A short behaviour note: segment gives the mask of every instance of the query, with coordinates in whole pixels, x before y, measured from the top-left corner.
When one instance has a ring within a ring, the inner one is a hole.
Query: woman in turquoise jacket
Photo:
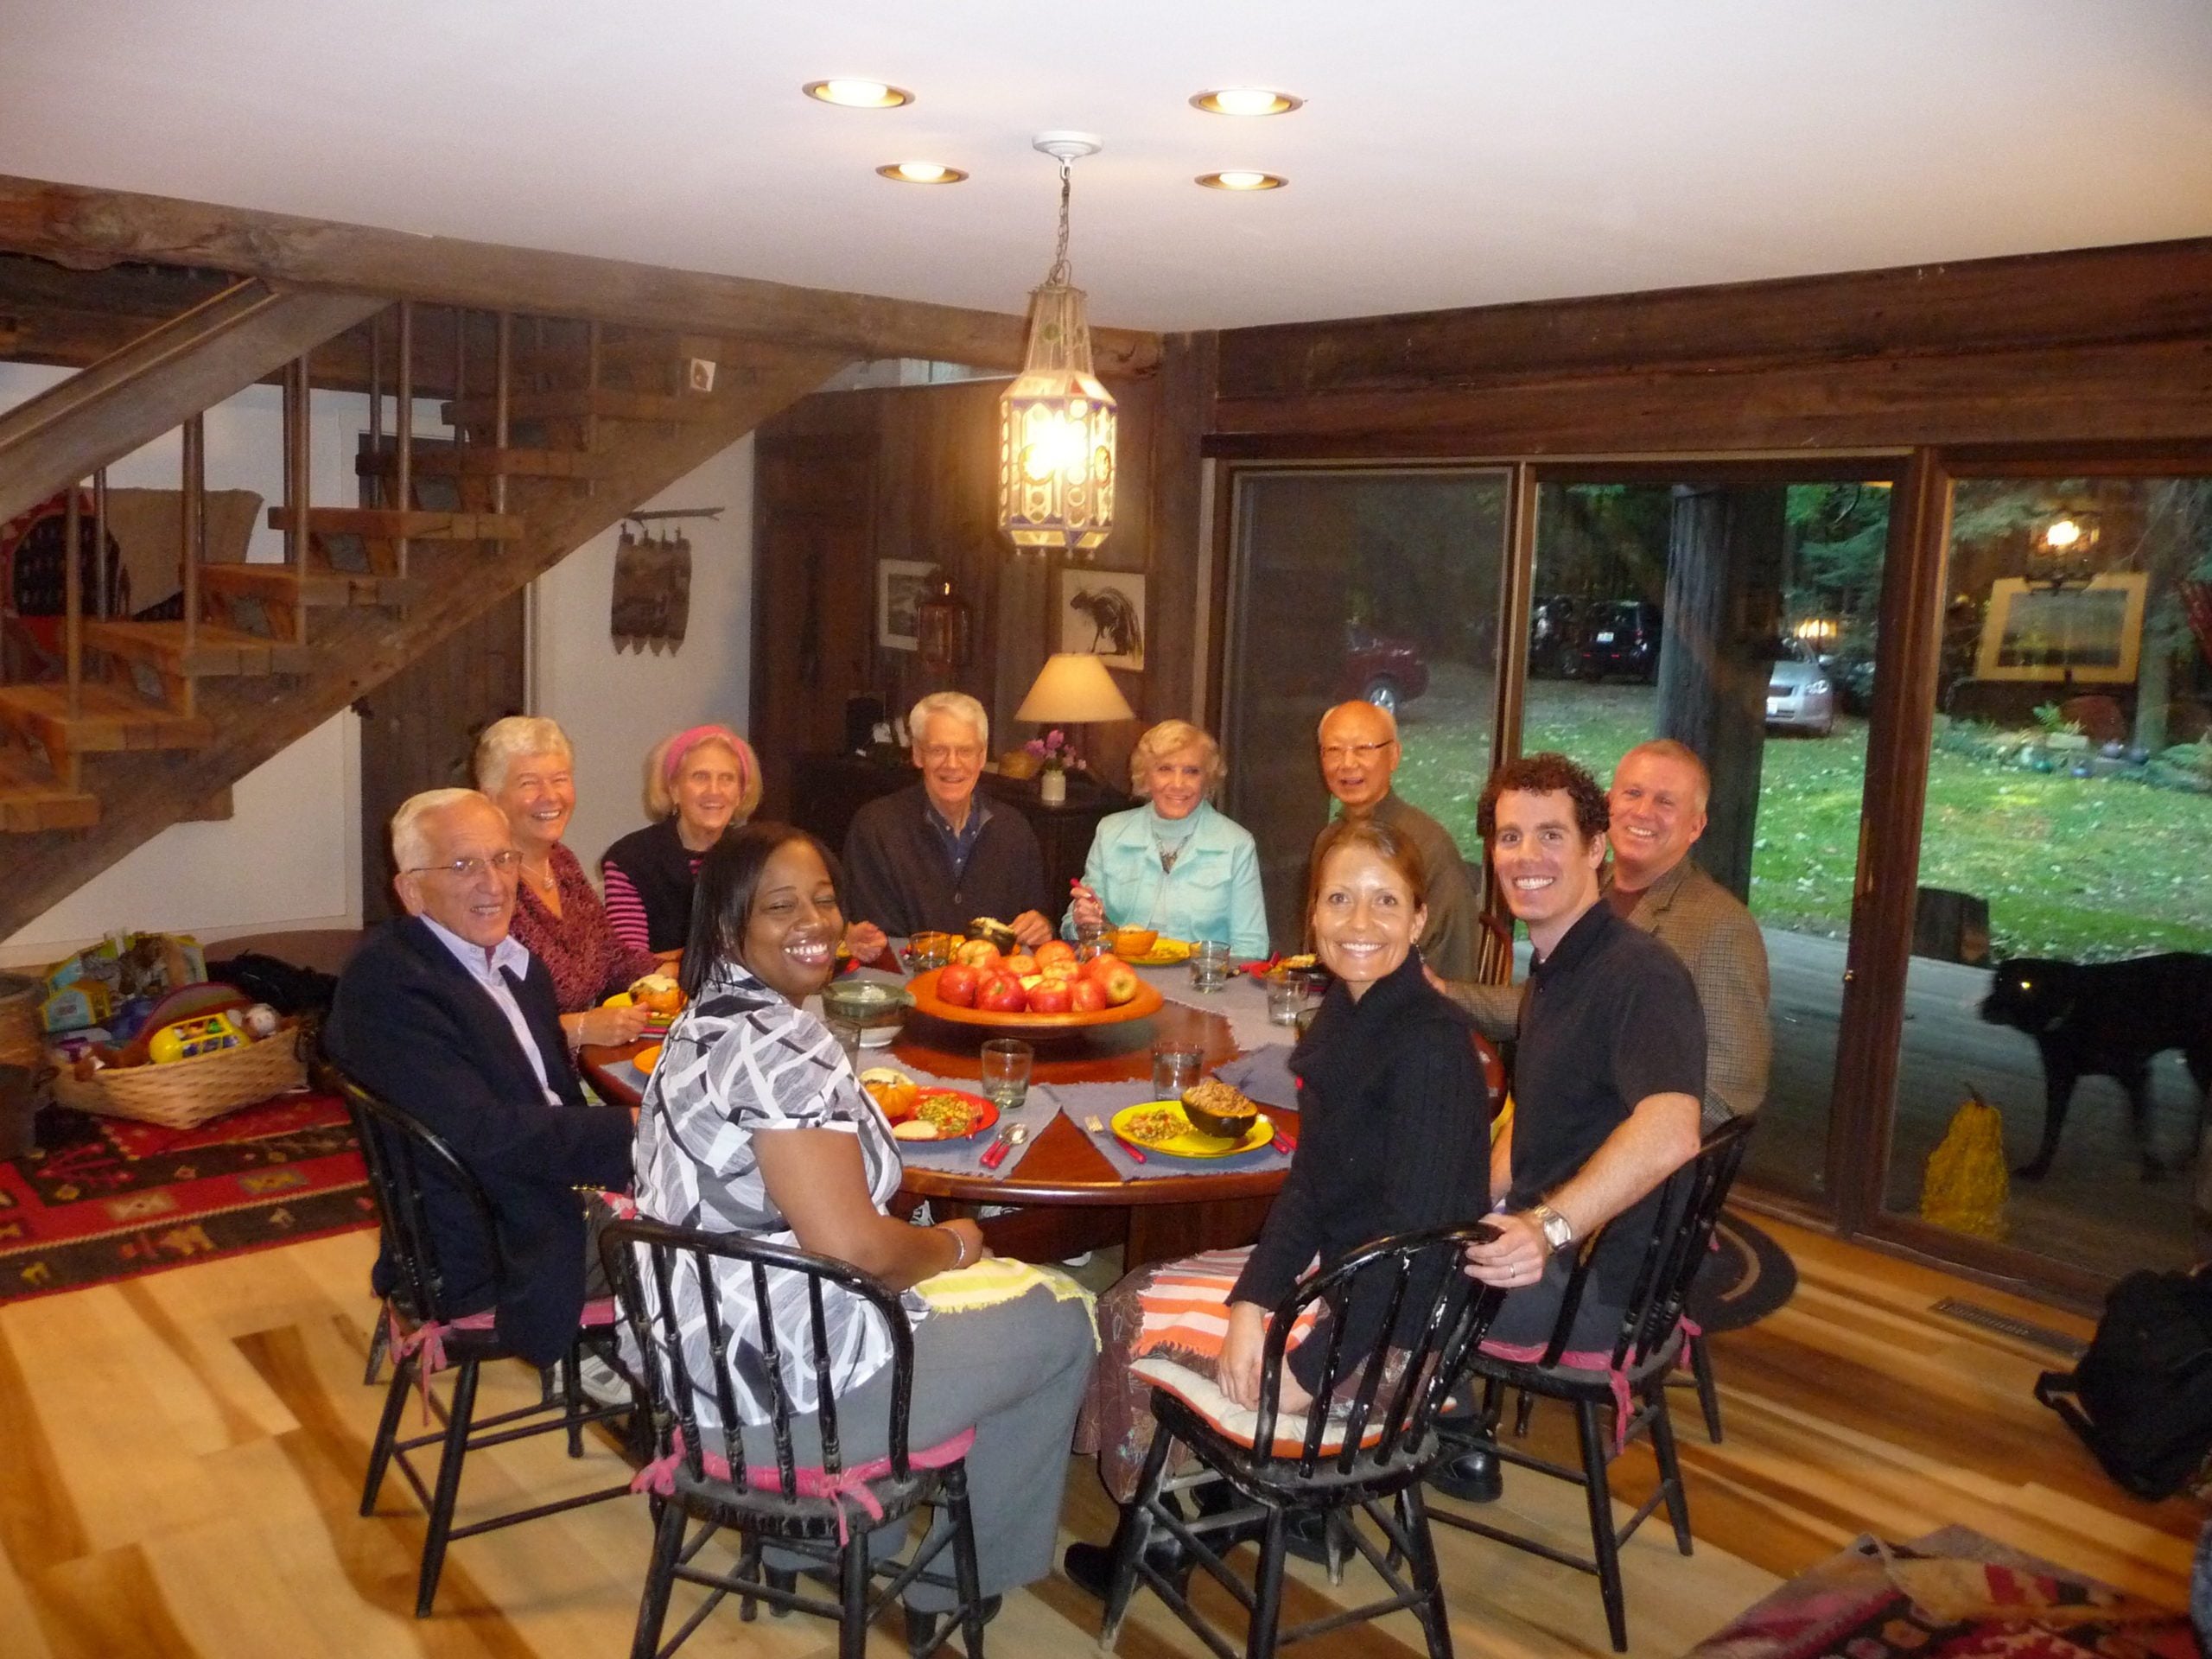
[[[1270,950],[1255,843],[1250,833],[1214,809],[1208,799],[1226,775],[1218,746],[1208,734],[1186,721],[1169,719],[1149,729],[1131,755],[1132,787],[1149,804],[1102,819],[1062,929],[1071,938],[1078,924],[1100,922],[1156,929],[1163,937],[1191,942],[1223,940],[1238,958],[1265,957]]]

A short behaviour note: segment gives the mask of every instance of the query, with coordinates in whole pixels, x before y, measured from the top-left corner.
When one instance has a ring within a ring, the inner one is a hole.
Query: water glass
[[[914,934],[907,944],[906,950],[906,965],[910,972],[919,973],[945,966],[950,961],[954,941],[950,934],[941,931],[924,931]]]
[[[1283,1027],[1295,1027],[1308,995],[1308,985],[1303,976],[1278,972],[1268,975],[1264,981],[1269,1023]]]
[[[982,1092],[1004,1112],[1017,1109],[1024,1103],[1031,1079],[1034,1049],[1027,1041],[1001,1038],[983,1043],[981,1052]]]
[[[1077,963],[1088,963],[1107,950],[1105,937],[1109,930],[1103,922],[1096,923],[1077,923],[1074,944]]]
[[[1152,1084],[1155,1098],[1177,1100],[1184,1091],[1201,1080],[1204,1048],[1198,1042],[1180,1039],[1165,1039],[1155,1042],[1152,1050]]]
[[[1210,993],[1221,990],[1227,982],[1230,950],[1225,942],[1208,941],[1193,944],[1190,961],[1192,985],[1197,992]]]

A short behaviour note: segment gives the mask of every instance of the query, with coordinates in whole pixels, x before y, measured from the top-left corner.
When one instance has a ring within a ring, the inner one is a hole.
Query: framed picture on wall
[[[878,565],[877,639],[880,648],[912,652],[919,649],[918,607],[928,594],[928,579],[938,567],[927,561],[880,560]]]
[[[1064,568],[1059,574],[1058,651],[1099,655],[1109,668],[1140,671],[1144,667],[1146,628],[1145,579],[1142,574],[1084,568]]]
[[[2054,588],[2013,577],[1993,582],[1979,652],[1975,677],[1983,680],[2127,683],[2136,679],[2148,578],[2142,573],[2113,573],[2097,576],[2086,586]]]

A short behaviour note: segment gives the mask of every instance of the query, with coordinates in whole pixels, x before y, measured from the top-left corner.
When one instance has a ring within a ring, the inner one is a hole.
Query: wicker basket
[[[0,972],[0,1062],[36,1066],[43,1061],[41,1037],[41,1014],[45,989],[40,980]]]
[[[131,1118],[175,1128],[190,1128],[232,1109],[304,1085],[305,1069],[295,1033],[287,1030],[270,1039],[191,1059],[97,1071],[89,1081],[79,1081],[66,1068],[54,1085],[58,1103],[83,1111]]]

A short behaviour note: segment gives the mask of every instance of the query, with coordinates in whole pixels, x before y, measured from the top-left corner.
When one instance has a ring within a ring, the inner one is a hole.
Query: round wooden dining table
[[[902,1209],[926,1198],[937,1219],[976,1215],[988,1243],[997,1254],[1037,1262],[1058,1261],[1086,1249],[1119,1245],[1128,1268],[1254,1241],[1287,1173],[1287,1166],[1211,1173],[1200,1164],[1143,1180],[1125,1180],[1065,1110],[1054,1117],[1011,1173],[1002,1177],[908,1166],[898,1203]],[[1203,1044],[1208,1070],[1239,1053],[1227,1020],[1216,1014],[1171,1001],[1143,1020],[1049,1034],[1023,1033],[1036,1048],[1033,1080],[1051,1084],[1135,1081],[1151,1075],[1151,1044],[1163,1037],[1194,1039]],[[980,1043],[1003,1032],[937,1019],[917,1011],[887,1051],[891,1058],[949,1081],[980,1078]],[[582,1050],[581,1068],[604,1099],[636,1105],[635,1070],[623,1063],[645,1045]],[[1269,1106],[1267,1113],[1295,1138],[1298,1115]],[[1005,1206],[1004,1213],[978,1216],[983,1206]]]

